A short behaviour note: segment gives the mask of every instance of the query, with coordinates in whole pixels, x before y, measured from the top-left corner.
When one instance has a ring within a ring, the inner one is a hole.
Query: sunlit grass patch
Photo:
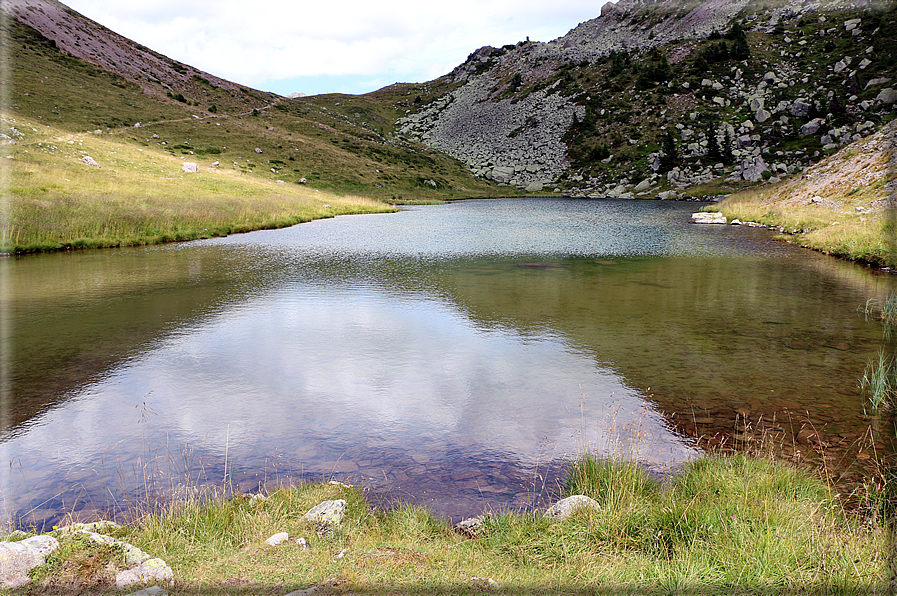
[[[320,218],[352,213],[388,212],[395,209],[376,200],[353,196],[345,196],[300,186],[251,177],[234,170],[205,166],[197,173],[186,173],[181,168],[183,160],[154,149],[144,149],[93,135],[82,135],[67,139],[59,131],[20,120],[7,119],[23,129],[25,140],[10,147],[6,163],[8,188],[5,220],[0,228],[0,250],[7,252],[132,245],[212,237],[259,229],[282,227]],[[95,168],[80,161],[87,154],[101,165]]]

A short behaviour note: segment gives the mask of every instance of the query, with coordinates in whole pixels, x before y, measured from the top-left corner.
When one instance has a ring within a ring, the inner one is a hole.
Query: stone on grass
[[[584,495],[574,495],[559,501],[550,507],[544,514],[547,518],[557,521],[563,521],[570,518],[578,508],[587,508],[596,511],[601,511],[600,503]]]
[[[289,539],[289,534],[286,532],[281,532],[273,535],[266,540],[266,544],[273,547],[278,545]]]
[[[809,112],[810,108],[810,104],[803,100],[799,99],[793,102],[790,109],[791,116],[800,117],[805,117]]]
[[[313,586],[306,589],[292,591],[284,596],[309,596],[317,592],[318,590],[317,586]]]
[[[808,122],[801,126],[800,131],[801,136],[804,136],[816,134],[819,130],[821,125],[821,120],[817,118]]]
[[[887,88],[880,91],[875,100],[884,103],[891,104],[897,102],[897,91],[892,88]]]
[[[198,165],[194,162],[184,162],[182,165],[182,170],[186,173],[198,173]]]
[[[748,157],[743,160],[740,167],[740,174],[743,179],[750,182],[756,182],[761,179],[764,172],[768,171],[767,165],[761,156],[751,156],[753,157]]]
[[[526,192],[539,192],[543,190],[544,186],[542,182],[538,181],[534,181],[527,185],[525,189]]]
[[[16,588],[30,584],[28,573],[31,569],[44,563],[45,557],[59,547],[59,542],[51,536],[43,535],[29,538],[16,542],[0,542],[0,586],[8,588]]]
[[[159,586],[152,586],[127,595],[128,596],[168,596],[168,591],[163,588]]]
[[[85,156],[80,160],[84,163],[90,166],[99,168],[100,167],[101,167],[99,163],[93,158],[90,156]]]
[[[634,190],[637,192],[641,192],[646,190],[652,186],[651,180],[646,178],[637,185]]]
[[[130,569],[119,572],[116,576],[116,587],[120,589],[137,584],[149,583],[161,581],[171,581],[173,578],[173,570],[161,558],[154,558],[145,561],[138,566]]]
[[[501,585],[497,582],[491,578],[479,577],[475,576],[471,577],[471,581],[482,591],[489,590],[501,590]]]
[[[320,530],[327,530],[339,527],[345,514],[346,506],[346,501],[342,499],[337,499],[320,503],[307,512],[302,518],[302,520],[316,524]]]
[[[483,516],[477,516],[463,520],[455,525],[453,529],[459,533],[470,538],[475,538],[481,536],[484,532]]]

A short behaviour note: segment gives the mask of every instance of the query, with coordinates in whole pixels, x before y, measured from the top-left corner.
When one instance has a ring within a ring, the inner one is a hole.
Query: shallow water
[[[232,483],[238,491],[301,478],[343,480],[368,487],[374,501],[412,500],[454,519],[492,508],[533,506],[553,492],[565,459],[583,450],[633,455],[658,474],[700,453],[698,443],[748,441],[763,431],[790,437],[792,451],[817,451],[820,443],[838,453],[860,449],[869,428],[856,382],[882,343],[881,328],[857,312],[868,298],[883,298],[895,288],[893,277],[774,241],[765,230],[689,224],[693,205],[657,202],[565,200],[497,200],[412,208],[393,215],[352,216],[206,241],[153,247],[33,256],[2,261],[9,377],[4,410],[2,496],[8,514],[39,525],[73,509],[87,514],[127,508],[129,500],[183,493],[189,487]]]

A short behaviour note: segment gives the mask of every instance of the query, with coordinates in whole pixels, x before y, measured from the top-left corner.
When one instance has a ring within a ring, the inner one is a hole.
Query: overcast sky
[[[181,0],[62,0],[70,7],[116,32],[188,65],[248,86],[285,95],[296,91],[311,94],[338,92],[360,94],[397,82],[424,82],[449,72],[475,50],[484,45],[499,46],[524,40],[549,41],[563,35],[582,21],[598,17],[605,0],[456,0],[448,2],[430,2],[418,0],[268,1],[225,0],[185,2]]]

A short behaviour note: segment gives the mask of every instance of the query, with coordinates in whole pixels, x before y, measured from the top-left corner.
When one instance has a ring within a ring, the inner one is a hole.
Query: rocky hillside
[[[414,106],[397,123],[399,133],[459,159],[476,175],[531,191],[548,190],[586,196],[681,198],[726,192],[798,172],[847,143],[872,133],[893,117],[897,108],[897,11],[893,2],[807,0],[785,3],[660,0],[623,0],[605,6],[600,17],[581,24],[563,37],[547,43],[525,41],[499,48],[481,47],[451,73],[429,84],[434,98]]]

